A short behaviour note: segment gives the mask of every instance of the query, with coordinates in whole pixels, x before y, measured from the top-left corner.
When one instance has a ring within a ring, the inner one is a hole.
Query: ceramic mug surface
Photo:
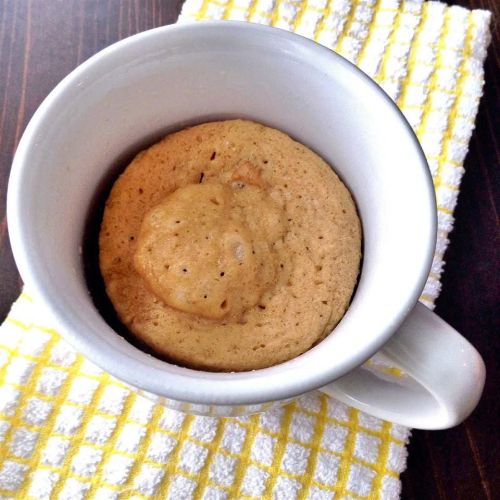
[[[201,413],[230,414],[260,410],[322,386],[333,396],[375,415],[412,426],[432,428],[451,426],[467,416],[477,403],[484,383],[484,365],[472,346],[437,317],[415,305],[425,283],[432,260],[436,235],[436,209],[432,180],[419,143],[399,110],[375,83],[339,55],[305,38],[277,29],[244,23],[213,22],[157,28],[118,42],[94,56],[66,77],[41,105],[25,131],[15,157],[8,193],[8,220],[13,249],[21,275],[53,315],[60,332],[79,351],[118,378],[181,409]],[[282,130],[320,154],[337,172],[354,195],[362,222],[364,241],[362,270],[356,293],[345,316],[329,337],[303,355],[274,367],[242,373],[210,373],[176,366],[154,358],[133,346],[112,330],[96,309],[86,285],[81,248],[88,211],[97,192],[120,158],[170,131],[209,120],[237,117],[251,119]],[[410,386],[375,379],[373,373],[354,370],[389,341],[399,327],[399,332],[385,349],[413,378]],[[432,354],[447,349],[448,362],[436,370]],[[455,390],[442,380],[450,375],[460,380]],[[429,329],[418,326],[428,320]]]

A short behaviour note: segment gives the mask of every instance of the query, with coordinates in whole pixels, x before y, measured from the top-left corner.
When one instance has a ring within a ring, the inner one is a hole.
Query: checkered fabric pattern
[[[290,404],[248,417],[223,418],[186,415],[161,405],[154,396],[140,393],[109,375],[73,350],[51,326],[51,320],[30,295],[23,293],[0,328],[0,499],[143,499],[154,498],[222,500],[235,498],[316,499],[394,499],[400,496],[399,475],[405,468],[409,430],[354,410],[318,392],[310,393]],[[438,199],[439,239],[432,271],[421,299],[431,308],[439,292],[439,278],[466,154],[483,83],[483,62],[489,40],[489,13],[416,0],[188,0],[184,6],[180,21],[207,19],[240,19],[270,24],[300,33],[340,52],[374,78],[398,104],[420,137],[432,171]],[[392,375],[395,369],[377,356],[370,363]]]
[[[174,500],[191,498],[216,499],[243,498],[268,498],[291,499],[299,496],[314,499],[331,499],[336,492],[340,497],[362,498],[379,491],[384,498],[397,498],[400,486],[398,476],[405,466],[408,429],[380,420],[348,407],[318,392],[311,393],[286,406],[251,416],[231,418],[199,417],[168,409],[117,380],[78,354],[45,321],[44,314],[28,294],[23,294],[14,305],[8,318],[0,328],[0,443],[0,498],[68,499],[169,498]]]

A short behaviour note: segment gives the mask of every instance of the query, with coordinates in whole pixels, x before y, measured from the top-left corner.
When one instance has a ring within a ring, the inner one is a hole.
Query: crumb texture
[[[115,183],[107,200],[99,238],[100,266],[108,294],[121,320],[135,336],[152,348],[159,356],[185,366],[218,371],[243,371],[275,365],[299,355],[330,333],[346,311],[357,280],[361,255],[361,227],[351,195],[332,169],[316,154],[280,131],[247,120],[231,120],[203,124],[171,134],[137,156]]]

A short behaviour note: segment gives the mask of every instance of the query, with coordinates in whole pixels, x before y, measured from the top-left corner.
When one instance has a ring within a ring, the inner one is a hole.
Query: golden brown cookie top
[[[108,294],[121,320],[134,335],[165,359],[194,368],[224,371],[244,371],[273,365],[300,355],[331,332],[347,309],[358,276],[361,252],[361,227],[351,195],[332,169],[318,155],[280,131],[247,120],[230,120],[203,124],[171,134],[137,155],[115,183],[107,201],[99,238],[101,270]]]

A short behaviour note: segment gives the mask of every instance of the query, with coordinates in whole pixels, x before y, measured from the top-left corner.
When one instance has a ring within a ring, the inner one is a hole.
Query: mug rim
[[[109,355],[97,351],[93,342],[80,333],[74,331],[74,327],[47,292],[42,275],[33,271],[29,261],[34,257],[26,245],[25,233],[18,222],[22,199],[22,179],[29,167],[28,158],[33,145],[31,140],[39,126],[43,124],[44,116],[57,101],[66,88],[83,75],[89,68],[129,45],[165,33],[187,30],[222,29],[253,30],[258,37],[258,32],[266,32],[327,55],[374,89],[386,104],[387,110],[399,116],[399,122],[412,141],[419,158],[422,176],[426,179],[427,195],[435,203],[435,191],[425,156],[413,130],[398,107],[380,86],[353,64],[337,53],[307,38],[278,28],[237,21],[209,21],[194,23],[169,25],[142,32],[112,44],[85,61],[60,82],[40,106],[26,128],[15,155],[9,185],[7,200],[8,221],[16,222],[8,226],[15,259],[24,280],[31,286],[47,308],[53,313],[55,320],[75,348],[98,365],[106,368],[116,377],[142,389],[158,394],[163,393],[154,377],[150,380],[137,379],[126,364],[132,359],[122,352],[115,351],[110,355],[115,358],[112,369],[108,368]],[[286,370],[282,372],[281,384],[261,384],[258,393],[247,385],[258,378],[265,377],[267,368],[247,372],[229,373],[216,373],[184,368],[162,361],[165,366],[172,368],[170,375],[180,382],[171,384],[167,397],[196,404],[257,404],[294,397],[327,384],[358,366],[369,358],[388,341],[418,300],[428,275],[431,266],[437,228],[437,215],[435,210],[429,210],[426,260],[420,263],[419,279],[413,285],[404,305],[398,314],[388,320],[384,332],[378,332],[373,344],[344,364],[341,374],[335,365],[299,382],[287,377]],[[211,390],[206,392],[187,384],[188,378],[193,382],[210,379]],[[276,366],[285,367],[291,360]],[[242,382],[247,382],[244,391]]]

